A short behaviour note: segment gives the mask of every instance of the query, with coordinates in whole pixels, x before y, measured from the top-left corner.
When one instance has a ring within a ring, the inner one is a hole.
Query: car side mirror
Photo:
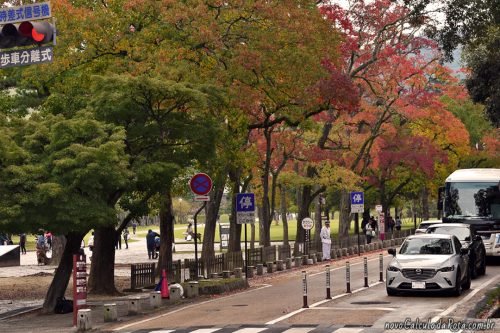
[[[389,248],[388,251],[388,253],[394,256],[396,256],[396,249],[394,248]]]
[[[464,247],[460,249],[460,255],[465,255],[469,254],[469,248],[464,248]]]

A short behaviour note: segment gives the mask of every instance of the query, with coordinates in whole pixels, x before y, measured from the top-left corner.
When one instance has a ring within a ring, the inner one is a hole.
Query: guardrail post
[[[307,298],[307,273],[306,271],[302,271],[303,289],[303,308],[309,308]]]
[[[364,287],[369,287],[368,282],[368,266],[367,257],[364,257]]]
[[[346,261],[346,291],[347,293],[351,293],[350,284],[350,266],[349,261]]]
[[[383,278],[383,254],[379,254],[379,264],[380,276],[380,280],[378,281],[382,282],[384,281]]]
[[[330,282],[330,265],[325,265],[326,275],[326,299],[331,299]]]

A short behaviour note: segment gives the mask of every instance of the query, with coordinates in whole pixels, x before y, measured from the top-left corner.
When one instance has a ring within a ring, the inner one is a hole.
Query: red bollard
[[[169,291],[167,278],[166,271],[165,269],[162,270],[161,287],[161,297],[164,298],[169,298]]]

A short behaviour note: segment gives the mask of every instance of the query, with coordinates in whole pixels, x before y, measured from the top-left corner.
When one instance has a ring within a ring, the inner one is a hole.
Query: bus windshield
[[[474,182],[447,182],[445,190],[444,213],[444,217],[453,218],[469,217],[494,218],[500,218],[500,195],[498,183]]]

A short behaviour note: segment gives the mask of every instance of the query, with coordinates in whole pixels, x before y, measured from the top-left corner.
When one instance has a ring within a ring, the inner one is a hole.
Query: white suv
[[[440,220],[425,220],[420,223],[418,227],[415,231],[415,234],[419,234],[426,233],[426,230],[430,225],[435,224],[442,223],[442,221]]]

